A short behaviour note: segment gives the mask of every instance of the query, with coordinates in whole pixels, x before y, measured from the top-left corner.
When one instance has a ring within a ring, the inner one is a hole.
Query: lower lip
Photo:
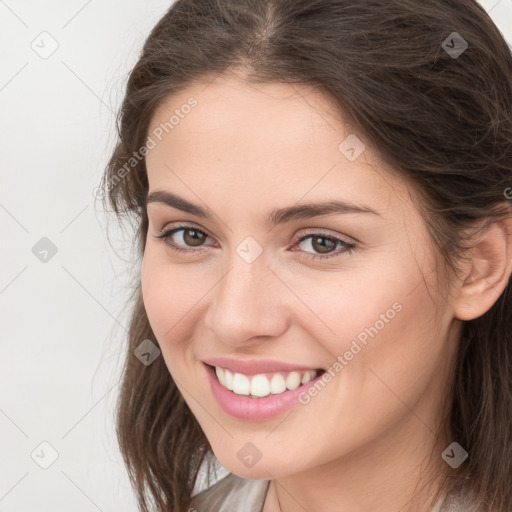
[[[318,380],[322,377],[319,375],[314,379],[307,383],[293,390],[288,390],[276,395],[271,394],[266,397],[257,398],[253,398],[246,395],[238,395],[221,385],[212,367],[205,365],[213,395],[223,410],[232,416],[242,420],[259,421],[269,419],[279,415],[296,405],[300,403],[298,399],[299,395],[304,392]]]

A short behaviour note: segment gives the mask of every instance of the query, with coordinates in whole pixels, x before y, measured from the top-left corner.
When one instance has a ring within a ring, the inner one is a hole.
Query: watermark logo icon
[[[146,366],[148,366],[151,364],[160,356],[161,352],[158,346],[154,344],[151,340],[147,339],[140,343],[134,351],[134,355]]]
[[[47,441],[42,441],[31,453],[31,457],[34,461],[39,466],[43,469],[47,469],[58,459],[59,455],[56,449]]]
[[[247,442],[237,453],[237,458],[245,465],[249,468],[252,468],[262,457],[262,453],[252,442]]]
[[[32,41],[30,45],[32,49],[41,59],[45,60],[55,53],[59,47],[59,44],[55,38],[47,31],[43,31]]]
[[[42,263],[46,263],[50,261],[57,252],[58,250],[57,246],[47,237],[42,237],[32,248],[32,252]]]
[[[236,250],[237,254],[249,264],[253,263],[261,254],[263,250],[262,246],[251,236],[247,236],[237,247]]]
[[[443,42],[441,45],[444,50],[454,59],[458,58],[468,47],[468,43],[460,34],[456,32],[452,32]]]
[[[442,458],[454,469],[458,468],[468,457],[468,453],[456,442],[452,442],[442,453]]]
[[[339,151],[350,161],[354,161],[363,153],[366,148],[364,144],[355,134],[351,134],[341,142],[338,147]]]

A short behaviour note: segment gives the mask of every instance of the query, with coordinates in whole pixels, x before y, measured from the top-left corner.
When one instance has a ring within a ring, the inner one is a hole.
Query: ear
[[[452,306],[456,318],[467,321],[480,317],[489,310],[503,292],[510,278],[512,270],[512,216],[502,220],[495,221],[478,234],[473,246],[466,254],[468,260],[463,263],[463,272],[456,286]]]

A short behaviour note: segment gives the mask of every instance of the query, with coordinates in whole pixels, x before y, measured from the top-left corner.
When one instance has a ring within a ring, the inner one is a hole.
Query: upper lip
[[[240,373],[248,375],[253,375],[261,373],[270,373],[282,371],[300,371],[315,370],[319,368],[309,366],[292,364],[287,362],[283,362],[272,360],[251,360],[235,359],[224,357],[218,357],[205,359],[202,361],[207,365],[220,367],[236,373]]]

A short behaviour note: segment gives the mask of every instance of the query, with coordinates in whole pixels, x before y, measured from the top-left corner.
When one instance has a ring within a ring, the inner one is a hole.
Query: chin
[[[240,477],[253,480],[267,480],[284,477],[295,471],[291,471],[289,468],[283,467],[281,460],[264,460],[264,455],[250,466],[251,462],[247,461],[247,465],[239,460],[238,456],[235,453],[235,456],[223,457],[216,456],[217,459],[226,470]]]

